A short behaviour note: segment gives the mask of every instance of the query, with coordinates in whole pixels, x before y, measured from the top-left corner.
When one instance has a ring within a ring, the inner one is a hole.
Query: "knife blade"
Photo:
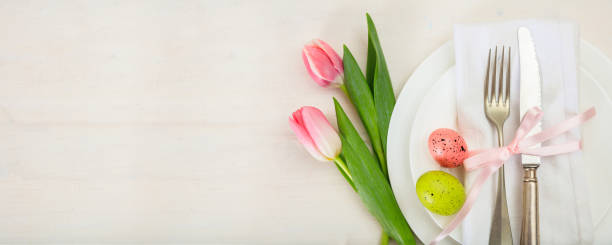
[[[518,30],[520,72],[520,113],[522,118],[529,109],[535,106],[541,107],[541,83],[542,83],[539,65],[536,53],[534,42],[529,29],[521,26]],[[523,206],[522,223],[520,241],[520,245],[539,245],[539,207],[537,170],[541,162],[541,157],[522,154],[521,157],[524,172],[523,177]],[[538,123],[530,132],[528,135],[532,135],[541,131],[541,123]]]
[[[528,110],[535,106],[542,108],[541,107],[541,76],[534,43],[529,29],[525,27],[520,27],[518,30],[519,56],[520,66],[520,114],[522,118]],[[523,164],[535,165],[539,165],[541,161],[540,157],[522,154],[521,159]],[[532,135],[541,132],[541,122],[539,122],[531,131],[528,135]],[[533,147],[538,147],[541,145],[539,144]]]

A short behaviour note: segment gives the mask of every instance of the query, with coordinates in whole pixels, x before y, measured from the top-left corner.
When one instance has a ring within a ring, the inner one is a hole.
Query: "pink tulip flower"
[[[321,161],[329,161],[336,160],[341,151],[342,145],[340,138],[338,134],[328,121],[322,112],[317,108],[308,106],[304,106],[293,113],[289,120],[290,127],[296,135],[299,141],[314,158]]]
[[[316,83],[323,87],[327,87],[331,84],[338,86],[342,85],[343,81],[343,65],[342,60],[338,54],[326,43],[323,40],[315,39],[304,46],[302,53],[303,61],[309,74]]]

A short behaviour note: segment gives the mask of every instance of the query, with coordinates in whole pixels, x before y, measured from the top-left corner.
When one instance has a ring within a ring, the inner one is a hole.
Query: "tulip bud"
[[[315,39],[304,46],[302,53],[302,57],[307,70],[314,81],[322,87],[326,87],[332,84],[339,86],[343,84],[343,65],[342,60],[338,54],[326,43],[319,39]]]
[[[293,113],[292,117],[289,118],[289,125],[296,135],[299,141],[314,158],[321,161],[330,161],[336,159],[341,152],[342,144],[339,136],[335,129],[334,129],[320,110],[314,107],[304,106]]]

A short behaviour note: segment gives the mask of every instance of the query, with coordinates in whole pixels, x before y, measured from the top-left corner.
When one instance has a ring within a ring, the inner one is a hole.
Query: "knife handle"
[[[527,165],[523,167],[524,171],[523,182],[523,210],[522,225],[520,241],[520,245],[535,245],[539,244],[539,223],[538,200],[538,192],[536,171],[538,166]]]

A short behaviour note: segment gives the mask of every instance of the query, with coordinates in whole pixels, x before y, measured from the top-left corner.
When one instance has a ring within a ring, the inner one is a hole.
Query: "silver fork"
[[[506,88],[504,93],[503,85],[505,47],[502,46],[501,62],[498,69],[497,58],[497,46],[495,50],[492,67],[491,66],[491,48],[489,51],[484,90],[484,108],[486,116],[491,123],[496,126],[498,137],[498,144],[501,148],[504,142],[503,137],[503,125],[510,113],[510,47],[508,47],[507,69],[505,71],[506,76],[505,87]],[[512,235],[510,225],[506,195],[504,169],[503,165],[498,172],[498,180],[496,201],[489,238],[489,244],[495,244],[512,245]],[[492,68],[492,76],[489,75]],[[497,71],[500,75],[497,77]]]

